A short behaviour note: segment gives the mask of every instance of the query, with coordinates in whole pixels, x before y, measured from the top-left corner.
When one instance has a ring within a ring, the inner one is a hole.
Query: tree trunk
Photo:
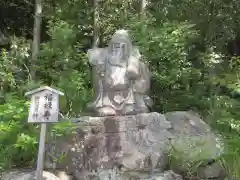
[[[31,65],[32,63],[31,72],[31,79],[34,80],[35,80],[36,76],[36,65],[37,57],[39,52],[40,42],[41,25],[42,17],[42,0],[36,0],[35,3],[35,14],[34,23],[33,34],[32,51],[32,60]]]
[[[145,20],[145,12],[147,1],[148,0],[141,0],[140,5],[140,11],[139,11],[141,26],[141,30],[142,34],[144,34],[145,28],[144,24]]]
[[[99,43],[99,5],[98,0],[93,0],[94,15],[93,20],[93,42],[92,46],[94,47],[98,47],[97,46]]]
[[[128,7],[128,0],[122,0],[122,8],[121,12],[120,16],[121,14],[120,20],[121,18],[121,25],[123,29],[126,24],[127,18],[128,13],[127,15]]]
[[[99,28],[100,30],[99,23],[99,4],[98,0],[93,0],[93,6],[94,10],[93,17],[93,41],[92,48],[97,48],[97,47],[99,43]],[[97,94],[96,90],[99,89],[98,84],[99,86],[97,75],[96,76],[97,72],[96,67],[93,66],[92,69],[92,79],[93,91],[94,95],[93,93],[94,100],[97,96]]]
[[[140,5],[140,13],[139,11],[142,22],[144,22],[145,13],[145,9],[147,4],[147,0],[141,0]]]

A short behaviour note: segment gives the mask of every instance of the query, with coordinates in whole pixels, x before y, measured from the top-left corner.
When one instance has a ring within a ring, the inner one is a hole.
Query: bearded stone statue
[[[126,30],[119,30],[115,32],[115,33],[109,43],[108,47],[104,48],[98,48],[90,49],[88,52],[89,63],[93,66],[94,72],[94,80],[95,100],[87,106],[98,116],[130,115],[140,113],[145,113],[149,112],[149,108],[152,104],[151,100],[147,93],[150,87],[150,73],[147,67],[144,63],[140,61],[141,56],[138,49],[132,45],[132,43],[128,33]]]

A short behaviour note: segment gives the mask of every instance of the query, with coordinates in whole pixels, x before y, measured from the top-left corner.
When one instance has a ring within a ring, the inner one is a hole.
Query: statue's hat
[[[122,42],[120,41],[128,43],[130,46],[131,44],[131,39],[128,32],[125,30],[117,30],[112,37],[111,42]]]

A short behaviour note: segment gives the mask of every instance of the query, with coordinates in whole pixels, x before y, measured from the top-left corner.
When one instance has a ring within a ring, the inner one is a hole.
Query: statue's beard
[[[113,52],[109,54],[109,60],[114,63],[118,64],[124,62],[125,60],[122,52],[120,51],[118,52]]]

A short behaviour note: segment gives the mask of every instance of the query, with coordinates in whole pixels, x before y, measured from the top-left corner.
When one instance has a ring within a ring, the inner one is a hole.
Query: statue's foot
[[[103,108],[99,108],[97,111],[98,116],[115,116],[116,114],[116,112],[113,108],[109,107],[101,107]]]
[[[89,104],[88,102],[86,106],[87,110],[92,111],[94,110],[94,103],[93,102],[89,102]]]

